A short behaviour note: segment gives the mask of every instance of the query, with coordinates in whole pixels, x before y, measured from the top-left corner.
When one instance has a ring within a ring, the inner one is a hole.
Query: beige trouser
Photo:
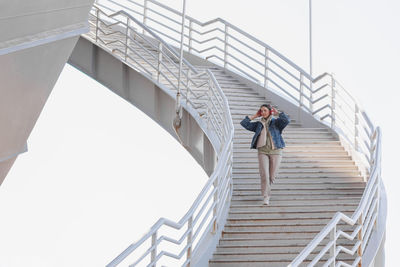
[[[259,170],[261,181],[261,192],[263,197],[270,197],[271,193],[271,185],[275,180],[276,175],[282,158],[282,155],[277,154],[275,155],[270,155],[259,153],[258,152]]]

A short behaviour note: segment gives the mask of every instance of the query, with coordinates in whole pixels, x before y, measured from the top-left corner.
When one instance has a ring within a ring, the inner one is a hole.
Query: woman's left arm
[[[281,132],[290,122],[290,118],[283,112],[279,112],[279,116],[276,120],[275,122],[277,126],[280,130]]]

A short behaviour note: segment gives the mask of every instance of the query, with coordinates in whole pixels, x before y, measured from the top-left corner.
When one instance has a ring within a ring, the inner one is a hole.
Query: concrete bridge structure
[[[65,63],[71,64],[140,109],[178,140],[211,177],[188,212],[177,223],[162,217],[141,240],[132,240],[132,244],[106,266],[162,266],[164,258],[174,259],[177,266],[384,266],[384,241],[386,214],[386,197],[380,174],[381,162],[381,135],[379,127],[372,125],[363,109],[351,95],[338,84],[335,77],[327,73],[313,77],[276,50],[221,18],[202,23],[154,0],[98,1],[60,1],[52,2],[43,0],[35,3],[6,4],[0,11],[1,27],[5,33],[0,39],[1,96],[0,137],[0,182],[4,179],[19,154],[27,150],[26,141]],[[291,122],[283,134],[287,144],[284,151],[281,169],[272,190],[271,205],[263,205],[259,190],[257,155],[249,149],[252,134],[239,125],[240,121],[264,103],[268,103],[290,115]],[[162,228],[173,228],[177,234],[173,236],[163,234]],[[182,58],[179,48],[182,44],[184,48]],[[184,38],[180,35],[184,24]]]

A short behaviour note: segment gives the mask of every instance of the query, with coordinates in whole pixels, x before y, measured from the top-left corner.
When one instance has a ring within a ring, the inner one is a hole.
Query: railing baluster
[[[125,63],[127,60],[128,49],[129,41],[129,37],[128,39],[129,33],[129,27],[130,21],[128,16],[127,19],[126,25],[125,40]]]
[[[377,200],[376,211],[374,211],[378,214],[379,214],[380,200],[381,179],[377,179],[376,181],[377,185],[377,189],[376,196]],[[377,230],[379,216],[377,216],[375,221],[374,224],[374,230]],[[378,174],[380,178],[381,175],[380,170]]]
[[[369,156],[369,168],[368,170],[371,174],[374,163],[375,145],[376,133],[376,129],[374,129],[371,135],[370,137],[369,135],[369,143],[370,147]]]
[[[309,107],[311,114],[313,113],[314,109],[313,110],[314,102],[313,104],[314,99],[313,88],[313,84],[312,77],[311,77],[309,85],[310,89],[309,92],[310,90],[310,94],[309,94],[310,96]]]
[[[331,78],[331,128],[333,129],[335,128],[336,120],[336,84],[335,80],[332,75]]]
[[[225,22],[224,32],[225,36],[224,41],[224,67],[226,70],[228,63],[228,41],[229,41],[228,39],[229,29],[227,24]]]
[[[333,260],[330,265],[330,267],[335,267],[336,263],[335,257],[336,253],[336,227],[332,227],[334,228],[330,231],[330,241],[333,241],[333,243],[330,249],[330,258],[333,258]]]
[[[188,104],[190,96],[189,93],[190,95],[190,70],[188,67],[187,71],[187,75],[186,73],[187,78],[186,83],[187,88],[186,93],[186,103]]]
[[[208,83],[207,98],[206,103],[207,101],[206,110],[206,119],[207,129],[211,128],[210,127],[210,121],[211,117],[210,114],[211,96],[211,92],[210,92],[212,84],[211,77],[209,77]]]
[[[192,24],[192,20],[189,20],[189,43],[188,41],[189,53],[193,52],[192,51],[192,29],[193,25]]]
[[[163,44],[160,42],[158,46],[158,58],[157,75],[157,81],[160,82],[160,76],[162,69],[162,58],[163,54],[162,52],[163,48]]]
[[[192,247],[193,225],[193,216],[191,216],[188,221],[188,229],[187,244],[188,246],[186,255],[187,259],[188,260],[191,260],[192,254]],[[190,267],[191,264],[190,261],[189,262],[189,264],[185,266]]]
[[[303,83],[304,77],[303,73],[300,73],[300,86],[299,95],[300,93],[299,98],[299,108],[301,109],[303,107],[304,103],[304,88]]]
[[[269,70],[268,72],[269,64],[269,50],[266,46],[265,48],[265,54],[264,71],[264,87],[267,88],[268,86],[268,78]]]
[[[150,266],[152,267],[156,267],[156,263],[154,261],[156,260],[157,252],[157,230],[152,236],[152,240],[151,244],[153,248],[151,252],[151,262],[154,263]]]
[[[214,235],[217,231],[218,227],[217,222],[217,218],[216,218],[218,211],[219,204],[216,204],[213,210],[213,217],[215,218],[213,224],[213,228],[212,232]],[[219,194],[219,190],[220,176],[218,175],[214,182],[214,188],[218,188],[217,189],[214,194],[214,203],[217,202],[218,202]]]
[[[98,38],[99,24],[99,10],[100,9],[96,8],[96,27],[95,36],[95,40],[96,44],[98,42]]]
[[[355,115],[354,122],[354,147],[357,152],[359,149],[359,144],[358,140],[359,136],[359,129],[358,131],[359,123],[359,108],[357,104],[355,102],[355,108],[354,117]]]
[[[144,0],[143,9],[143,24],[146,25],[147,19],[148,4],[148,0]],[[144,28],[142,31],[143,35],[144,34],[146,33]]]
[[[358,236],[358,240],[360,241],[360,245],[357,252],[359,257],[362,259],[363,253],[362,249],[363,245],[363,239],[362,235],[363,229],[364,219],[363,221],[364,216],[363,212],[362,212],[358,220],[358,223],[361,227],[357,236]],[[361,267],[362,265],[362,260],[360,260],[358,264],[358,267]]]

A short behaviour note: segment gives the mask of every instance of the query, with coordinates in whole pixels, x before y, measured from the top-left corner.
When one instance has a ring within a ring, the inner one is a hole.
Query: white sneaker
[[[264,205],[269,205],[270,203],[269,202],[270,198],[268,197],[264,197],[263,202]]]

